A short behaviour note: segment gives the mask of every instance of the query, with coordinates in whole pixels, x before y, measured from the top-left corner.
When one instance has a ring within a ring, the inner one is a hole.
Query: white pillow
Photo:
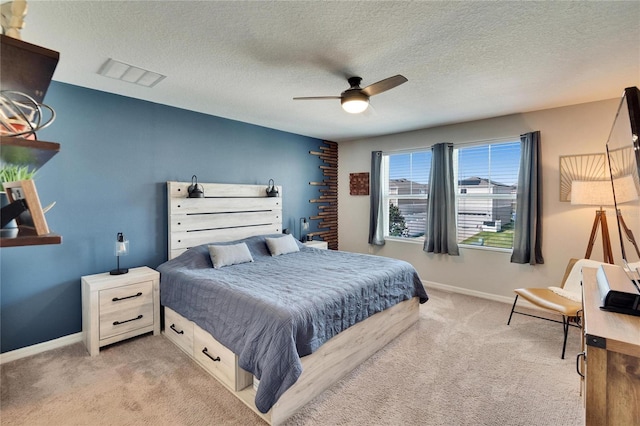
[[[295,239],[291,234],[284,235],[286,236],[273,238],[267,237],[265,238],[267,245],[272,256],[276,256],[300,251],[299,250],[299,247]]]
[[[250,262],[253,262],[253,259],[246,243],[241,243],[233,245],[209,245],[208,248],[214,269],[219,269],[225,266]]]

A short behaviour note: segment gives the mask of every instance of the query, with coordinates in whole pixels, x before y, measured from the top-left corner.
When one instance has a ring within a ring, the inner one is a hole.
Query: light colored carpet
[[[579,329],[571,328],[566,359],[561,361],[562,325],[518,315],[506,326],[510,305],[430,289],[431,300],[420,307],[420,320],[405,333],[306,406],[288,421],[289,425],[582,425],[584,421],[582,401],[579,395],[579,378],[575,371],[575,356],[580,348]],[[261,425],[261,420],[163,336],[146,335],[103,348],[98,356],[91,359],[82,344],[76,344],[1,365],[0,424],[8,425]]]

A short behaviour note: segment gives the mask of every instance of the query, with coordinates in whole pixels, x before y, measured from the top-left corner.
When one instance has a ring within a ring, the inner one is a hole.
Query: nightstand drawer
[[[172,341],[192,357],[193,355],[193,329],[194,327],[192,322],[177,314],[168,307],[164,307],[165,329],[164,333],[167,338]]]
[[[234,391],[238,391],[252,384],[253,376],[246,371],[238,367],[237,362],[237,357],[234,353],[211,337],[209,334],[196,325],[194,325],[194,357],[201,365],[220,381]]]
[[[153,299],[153,281],[146,281],[141,283],[103,290],[99,292],[99,298],[100,340],[154,324]]]

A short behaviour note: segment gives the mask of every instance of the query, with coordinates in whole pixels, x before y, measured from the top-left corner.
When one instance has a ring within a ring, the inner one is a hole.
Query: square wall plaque
[[[350,173],[350,195],[369,195],[369,172],[363,172],[361,173]]]

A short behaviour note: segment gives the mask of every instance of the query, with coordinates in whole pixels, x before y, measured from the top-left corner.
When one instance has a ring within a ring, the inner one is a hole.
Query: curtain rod
[[[492,143],[500,143],[513,142],[520,141],[520,135],[515,136],[508,136],[499,138],[495,138],[482,140],[477,140],[462,142],[452,142],[455,147],[467,146],[480,145],[484,145]],[[382,151],[383,154],[398,154],[414,152],[419,151],[426,151],[430,149],[434,144],[424,146],[411,148],[405,148],[396,150]]]

